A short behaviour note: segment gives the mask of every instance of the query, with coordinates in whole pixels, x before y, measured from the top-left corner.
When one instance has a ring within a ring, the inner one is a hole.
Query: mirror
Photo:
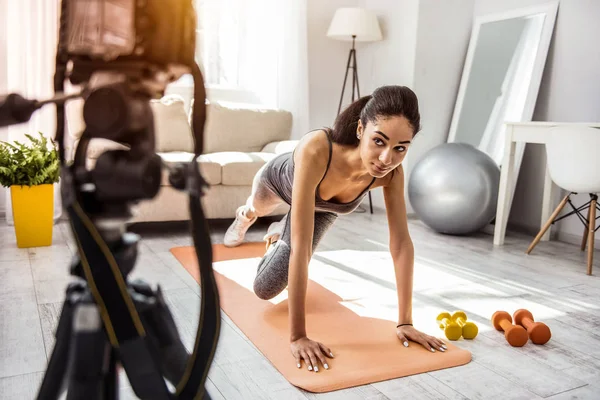
[[[475,19],[448,138],[448,142],[469,143],[487,154],[501,167],[505,145],[505,122],[531,121],[557,13],[558,2],[551,2],[543,5],[514,10],[508,12],[481,16]],[[518,143],[515,156],[515,172],[517,177],[524,150],[524,143]],[[516,178],[512,190],[516,184]]]

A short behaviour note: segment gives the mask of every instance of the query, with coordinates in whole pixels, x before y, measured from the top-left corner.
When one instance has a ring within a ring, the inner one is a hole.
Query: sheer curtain
[[[9,93],[16,92],[27,98],[43,99],[53,96],[53,78],[55,67],[55,56],[57,41],[59,14],[59,0],[12,0],[5,3],[6,12],[4,28],[7,39],[5,60],[0,61],[6,63],[7,79],[7,89]],[[56,111],[54,106],[48,105],[35,112],[29,122],[9,127],[8,132],[8,141],[16,141],[27,142],[25,134],[36,136],[39,131],[45,136],[54,138],[56,126]],[[59,185],[55,184],[55,219],[60,217],[62,208]],[[10,198],[10,192],[8,189],[5,193],[6,199],[6,219],[9,224],[13,224],[12,208]]]
[[[289,110],[293,115],[293,128],[292,137],[298,138],[308,131],[308,62],[307,39],[307,0],[196,0],[196,8],[198,12],[198,59],[203,67],[208,85],[214,89],[237,90],[245,94],[239,98],[252,99],[263,106]]]

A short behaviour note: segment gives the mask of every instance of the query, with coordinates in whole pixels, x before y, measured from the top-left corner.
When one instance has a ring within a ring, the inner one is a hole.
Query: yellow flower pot
[[[48,246],[52,245],[53,225],[54,201],[54,189],[52,184],[42,184],[44,185],[25,186],[15,185],[10,187],[14,224],[17,242],[17,247],[22,248]]]

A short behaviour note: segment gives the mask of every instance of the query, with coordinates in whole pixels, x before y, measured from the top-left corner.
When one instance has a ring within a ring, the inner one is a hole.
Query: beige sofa
[[[260,167],[280,153],[292,151],[298,141],[290,139],[292,116],[289,111],[235,106],[214,103],[207,105],[207,119],[204,134],[204,152],[198,159],[200,172],[210,186],[202,201],[206,219],[234,218],[236,209],[245,202],[250,193],[254,176]],[[183,99],[171,96],[151,102],[155,121],[156,151],[168,165],[193,158],[193,140],[189,121],[191,116],[186,114]],[[171,187],[168,181],[168,171],[164,169],[161,189],[154,199],[142,202],[134,208],[135,216],[131,222],[183,221],[189,219],[189,213],[187,195]],[[73,145],[67,148],[69,155],[76,144],[83,128],[81,116],[81,103],[72,103],[68,111],[67,131]],[[100,139],[93,139],[88,150],[88,167],[92,167],[98,156],[107,149],[122,147],[118,144]],[[288,205],[282,205],[269,215],[282,215],[288,211]]]

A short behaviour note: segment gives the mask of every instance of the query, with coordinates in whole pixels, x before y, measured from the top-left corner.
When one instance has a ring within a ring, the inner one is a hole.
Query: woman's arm
[[[414,259],[414,246],[409,234],[405,201],[404,184],[404,173],[403,168],[400,164],[389,183],[383,189],[390,235],[390,250],[395,270],[398,301],[398,324],[410,324],[397,328],[397,336],[407,348],[409,339],[419,343],[431,352],[437,349],[443,352],[447,348],[440,339],[420,332],[412,326],[412,306]]]
[[[308,267],[312,253],[315,207],[315,191],[326,170],[328,158],[328,144],[325,136],[321,130],[316,133],[306,137],[296,148],[294,156],[295,167],[293,187],[292,193],[290,255],[288,281],[288,299],[290,330],[290,339],[291,351],[296,361],[297,367],[300,368],[303,359],[309,371],[318,371],[320,362],[325,369],[329,369],[326,358],[333,356],[329,348],[322,344],[307,337],[305,321],[305,312],[306,294],[308,279]]]
[[[404,172],[401,164],[392,177],[390,183],[383,188],[385,202],[390,236],[389,241],[389,246],[395,269],[398,303],[398,324],[412,323],[412,303],[413,281],[414,259],[414,249],[408,228],[404,188]]]
[[[291,249],[288,280],[288,296],[290,327],[290,340],[295,341],[306,336],[305,321],[305,301],[308,278],[308,267],[312,252],[312,246],[314,226],[315,202],[315,191],[326,169],[328,153],[328,145],[326,137],[321,131],[317,131],[297,145],[294,156],[295,168],[292,195],[291,218]]]

